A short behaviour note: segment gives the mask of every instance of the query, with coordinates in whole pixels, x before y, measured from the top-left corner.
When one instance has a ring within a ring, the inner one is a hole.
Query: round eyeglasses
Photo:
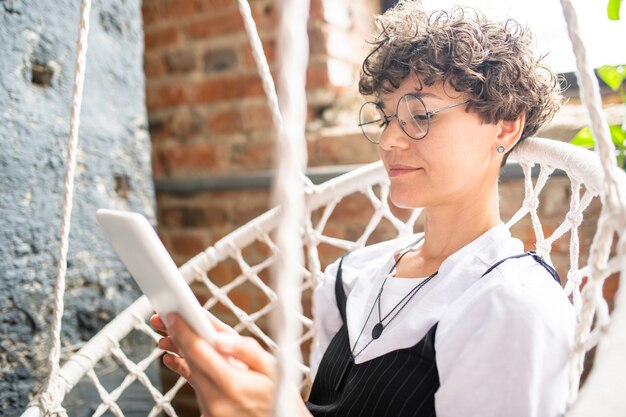
[[[383,133],[393,118],[397,119],[400,126],[404,133],[412,139],[417,140],[424,138],[429,132],[431,117],[436,114],[449,109],[466,104],[469,100],[429,111],[421,98],[417,95],[408,93],[402,96],[397,103],[395,114],[388,116],[382,108],[380,103],[372,102],[367,102],[362,105],[359,114],[359,124],[365,137],[374,144],[378,144]]]

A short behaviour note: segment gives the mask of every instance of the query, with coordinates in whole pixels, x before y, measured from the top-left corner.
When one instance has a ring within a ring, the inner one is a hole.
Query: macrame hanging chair
[[[387,204],[388,184],[382,164],[373,163],[319,185],[311,184],[301,172],[306,160],[304,141],[305,88],[304,83],[307,57],[306,2],[283,0],[279,38],[279,61],[290,63],[282,67],[279,102],[247,1],[238,1],[278,132],[277,151],[280,155],[274,194],[279,205],[231,233],[184,264],[180,269],[187,282],[205,286],[211,295],[204,305],[209,309],[220,303],[238,319],[237,331],[245,331],[260,339],[277,354],[283,375],[278,385],[278,415],[292,415],[293,406],[283,394],[285,385],[302,382],[308,370],[297,348],[315,338],[312,319],[303,313],[299,295],[313,289],[323,276],[320,252],[321,247],[333,247],[343,251],[363,247],[381,222],[388,222],[399,235],[411,234],[421,210],[414,210],[407,220],[399,220]],[[511,157],[521,165],[525,179],[525,196],[521,208],[506,222],[509,228],[529,215],[535,234],[537,252],[549,260],[554,241],[568,233],[570,265],[564,290],[571,299],[577,314],[576,339],[570,362],[570,393],[567,417],[623,417],[626,406],[626,293],[622,287],[616,295],[612,315],[602,295],[602,286],[607,277],[626,271],[626,174],[617,167],[605,117],[602,112],[598,86],[579,35],[576,14],[570,0],[561,1],[576,59],[583,101],[592,121],[591,128],[598,145],[596,154],[561,142],[531,137],[519,145]],[[66,416],[62,400],[83,377],[90,379],[102,401],[93,416],[109,412],[118,417],[125,416],[117,402],[127,388],[137,381],[147,389],[154,403],[148,416],[177,415],[170,402],[187,382],[181,378],[167,392],[159,392],[144,371],[164,353],[155,346],[160,336],[145,323],[153,310],[144,296],[121,313],[60,367],[60,331],[73,185],[90,7],[90,0],[82,0],[75,83],[72,106],[54,315],[51,327],[53,344],[49,360],[50,373],[39,395],[24,412],[23,416]],[[538,213],[540,195],[554,170],[560,170],[569,178],[571,192],[570,205],[559,226],[549,236],[544,233]],[[346,197],[356,194],[369,201],[373,214],[360,234],[350,239],[332,236],[325,230],[335,210]],[[583,212],[596,197],[601,201],[601,208],[596,230],[585,266],[580,266],[578,229],[583,220]],[[129,373],[120,385],[107,392],[94,369],[105,357],[114,357]],[[247,312],[231,300],[229,293],[242,284],[253,285],[266,296],[266,304],[253,312]],[[154,343],[154,348],[143,360],[131,362],[119,342],[133,332],[145,333]],[[220,286],[210,273],[221,264],[235,262],[241,273],[228,283]],[[595,364],[583,388],[578,390],[585,354],[596,347]],[[246,249],[260,242],[267,248],[267,258],[252,262],[245,257]],[[259,321],[271,314],[278,325],[271,336],[259,325]],[[268,286],[259,275],[270,267],[274,268],[275,284]],[[539,167],[539,174],[533,183],[533,167]]]

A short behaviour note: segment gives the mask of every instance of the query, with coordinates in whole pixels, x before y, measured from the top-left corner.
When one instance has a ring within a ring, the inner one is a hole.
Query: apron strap
[[[335,296],[338,308],[342,319],[344,324],[347,324],[346,317],[346,308],[347,298],[343,287],[342,274],[342,264],[344,259],[347,255],[342,256],[340,260],[336,276],[335,287]]]
[[[556,270],[550,265],[540,256],[534,251],[527,251],[526,253],[511,256],[503,259],[497,262],[490,267],[488,269],[481,277],[481,278],[490,273],[494,269],[507,260],[520,258],[530,256],[538,263],[545,268],[555,281],[561,284],[560,278]]]

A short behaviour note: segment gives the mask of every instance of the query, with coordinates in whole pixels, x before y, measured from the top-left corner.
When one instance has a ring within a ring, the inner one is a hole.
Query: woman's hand
[[[196,334],[180,315],[172,314],[167,317],[169,337],[159,340],[159,347],[170,352],[163,357],[165,365],[187,379],[196,391],[198,403],[204,416],[236,416],[265,417],[271,415],[275,396],[275,373],[276,365],[274,357],[263,349],[255,339],[241,336],[209,314],[218,332],[213,346]],[[300,416],[310,416],[295,387],[293,395],[297,397]],[[165,327],[159,317],[155,315],[149,320],[155,329],[164,331]],[[233,365],[228,357],[238,360],[245,366]]]
[[[167,336],[159,340],[158,345],[159,348],[168,352],[164,355],[163,360],[164,364],[170,369],[189,381],[191,385],[189,366],[183,357],[179,349],[174,342],[171,337]],[[226,333],[238,337],[238,333],[231,327],[221,321],[209,312],[205,310],[206,315],[218,333]],[[149,321],[151,326],[156,330],[167,335],[167,328],[158,314],[154,314]]]

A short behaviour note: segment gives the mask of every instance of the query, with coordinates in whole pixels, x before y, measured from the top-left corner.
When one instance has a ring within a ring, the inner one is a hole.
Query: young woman
[[[379,244],[349,253],[327,269],[326,278],[315,292],[314,311],[319,336],[310,361],[314,382],[308,402],[300,402],[300,415],[327,416],[412,416],[549,417],[563,414],[567,395],[567,357],[573,341],[574,315],[552,268],[536,255],[524,252],[522,242],[512,237],[500,219],[498,205],[498,176],[501,165],[518,142],[531,135],[559,109],[560,96],[555,77],[533,53],[531,34],[515,22],[494,23],[470,10],[459,8],[426,16],[416,3],[405,1],[377,19],[379,30],[361,73],[360,92],[371,99],[362,107],[358,121],[366,139],[377,145],[391,183],[390,198],[397,207],[424,207],[424,233]],[[165,364],[191,381],[205,416],[266,416],[271,413],[274,385],[274,358],[250,338],[239,338],[224,330],[213,348],[200,339],[178,316],[172,316],[161,347],[183,356],[165,355]],[[248,371],[231,366],[221,355],[232,355],[248,365]],[[165,331],[157,316],[152,325]]]

